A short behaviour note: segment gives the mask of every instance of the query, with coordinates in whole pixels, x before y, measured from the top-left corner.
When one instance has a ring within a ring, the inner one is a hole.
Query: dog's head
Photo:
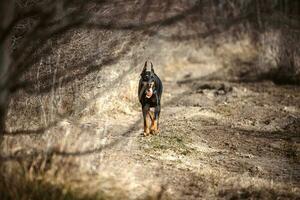
[[[146,98],[151,98],[153,94],[155,87],[155,74],[152,62],[150,62],[151,66],[151,70],[149,72],[147,69],[148,65],[148,61],[146,61],[142,72],[141,75],[142,87],[143,85],[144,90],[141,90],[145,92]]]

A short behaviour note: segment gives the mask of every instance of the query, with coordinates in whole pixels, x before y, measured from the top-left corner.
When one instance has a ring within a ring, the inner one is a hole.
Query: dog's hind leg
[[[155,134],[156,132],[156,124],[155,120],[156,122],[155,117],[155,112],[150,110],[149,113],[151,120],[151,125],[150,130],[151,134]]]
[[[160,132],[159,125],[160,114],[161,108],[159,104],[157,107],[157,111],[155,116],[157,121],[157,127],[156,128],[157,134]]]

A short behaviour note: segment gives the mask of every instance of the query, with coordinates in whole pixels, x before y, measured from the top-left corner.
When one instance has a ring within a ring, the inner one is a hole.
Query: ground
[[[131,115],[117,118],[120,127],[111,129],[113,131],[105,142],[112,144],[118,140],[117,144],[101,152],[101,161],[95,169],[95,173],[110,174],[130,199],[143,199],[147,198],[160,199],[207,199],[211,198],[230,199],[296,199],[300,198],[299,188],[300,178],[299,148],[300,144],[299,132],[300,128],[299,110],[300,94],[300,88],[292,86],[280,86],[268,81],[239,83],[219,80],[215,80],[213,76],[208,79],[203,77],[197,78],[190,75],[189,71],[194,72],[198,69],[194,66],[185,68],[185,74],[179,70],[177,75],[172,76],[179,78],[164,77],[164,91],[160,126],[161,130],[160,135],[146,137],[142,136],[142,126],[141,113],[138,107]]]
[[[5,145],[12,156],[6,158],[21,162],[23,166],[27,166],[30,175],[43,171],[51,184],[68,183],[75,185],[80,182],[84,192],[89,194],[101,192],[103,199],[269,199],[300,199],[300,87],[289,85],[277,85],[267,80],[246,82],[221,78],[224,71],[212,68],[210,65],[191,63],[183,68],[175,68],[167,73],[159,73],[164,85],[159,135],[143,137],[142,116],[138,102],[131,105],[131,99],[122,99],[121,104],[114,104],[114,109],[109,111],[109,115],[97,112],[97,99],[92,100],[88,108],[82,111],[79,120],[65,119],[52,127],[43,134],[34,134],[6,135]],[[109,98],[106,103],[100,102],[101,107],[109,106]],[[136,94],[133,88],[131,96]]]

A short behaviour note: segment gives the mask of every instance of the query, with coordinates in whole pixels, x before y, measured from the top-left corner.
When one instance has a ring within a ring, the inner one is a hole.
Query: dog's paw
[[[150,132],[143,132],[143,135],[146,137],[150,135]]]
[[[151,129],[151,134],[154,135],[158,135],[160,133],[159,129],[153,129],[152,131]]]

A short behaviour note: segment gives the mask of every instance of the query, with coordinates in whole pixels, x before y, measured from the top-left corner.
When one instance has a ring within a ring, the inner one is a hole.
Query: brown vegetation
[[[126,1],[70,0],[58,1],[0,0],[0,127],[1,143],[0,199],[202,199],[298,199],[300,190],[300,143],[299,139],[300,123],[299,87],[300,81],[300,15],[300,2],[288,0],[213,1],[199,0],[166,1],[156,0]],[[138,80],[142,65],[147,58],[152,60],[156,71],[163,80],[164,88],[160,136],[142,137],[141,114],[136,94]]]

